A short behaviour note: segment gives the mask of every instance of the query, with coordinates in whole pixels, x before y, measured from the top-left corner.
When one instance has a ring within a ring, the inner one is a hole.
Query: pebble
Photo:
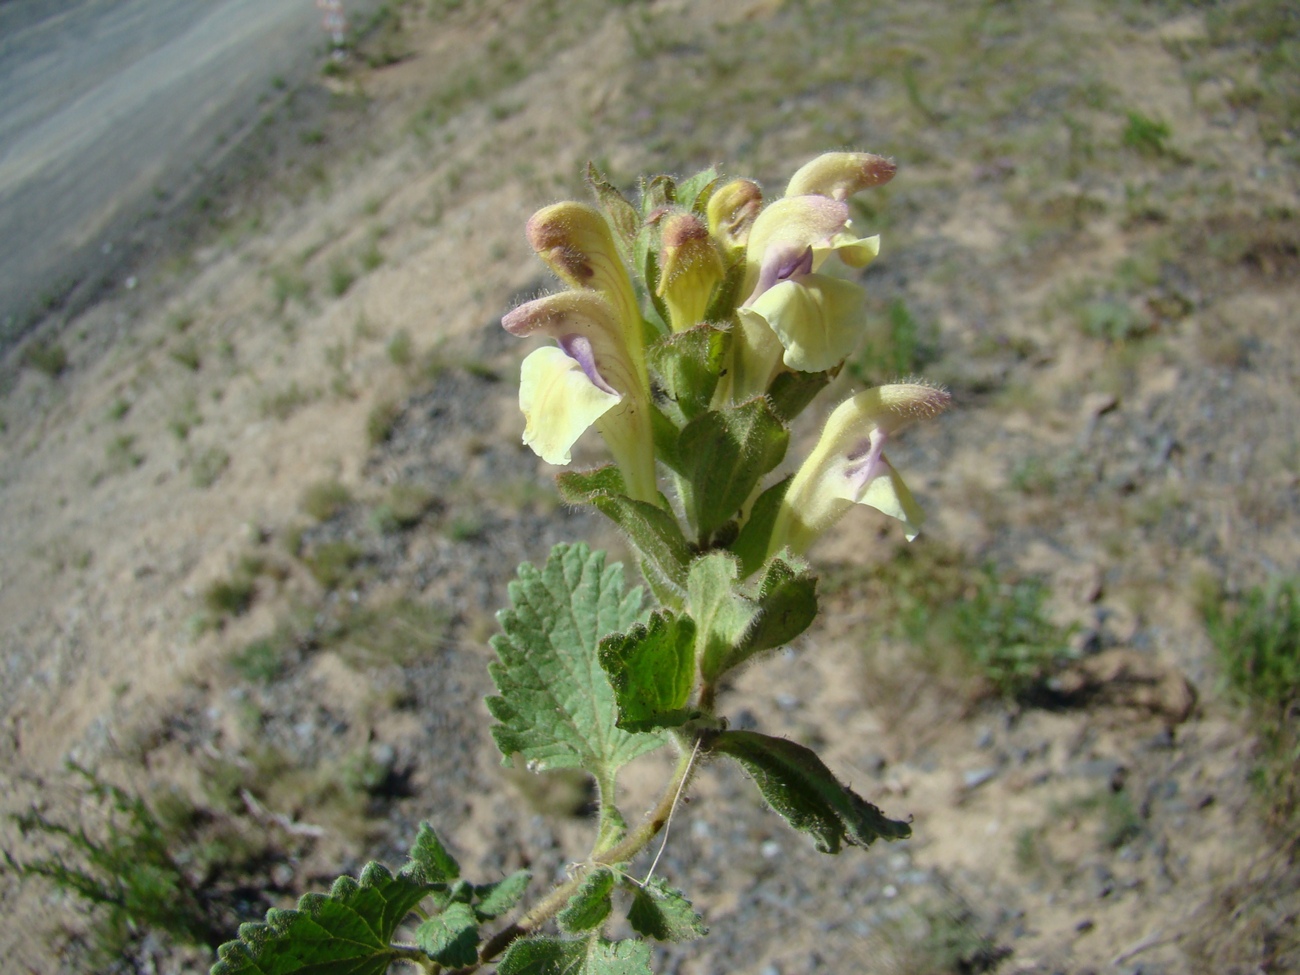
[[[772,860],[780,857],[783,851],[780,843],[774,840],[767,840],[761,844],[760,849],[761,855],[766,859]]]
[[[997,767],[985,767],[966,771],[963,775],[963,785],[965,789],[972,790],[986,783],[995,777],[998,771]]]

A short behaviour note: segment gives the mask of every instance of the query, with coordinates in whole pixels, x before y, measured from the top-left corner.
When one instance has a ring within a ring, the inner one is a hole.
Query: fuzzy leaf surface
[[[663,880],[655,879],[643,885],[632,885],[633,901],[627,916],[631,926],[639,935],[667,942],[679,942],[693,940],[707,934],[707,929],[689,901],[681,892],[667,885]]]
[[[735,591],[739,568],[736,557],[724,552],[712,552],[696,560],[692,565],[688,582],[688,608],[697,625],[696,645],[701,675],[710,682],[726,670],[726,662],[751,625],[758,609]]]
[[[497,968],[498,975],[654,975],[650,966],[650,946],[643,941],[633,940],[610,942],[598,939],[571,941],[549,938],[528,938],[515,941],[503,957]]]
[[[661,382],[671,406],[670,411],[681,425],[705,412],[708,408],[717,384],[727,340],[726,334],[705,323],[667,337],[647,350],[647,356]]]
[[[499,917],[514,908],[522,896],[531,880],[532,874],[527,870],[519,870],[500,881],[484,885],[475,885],[473,889],[476,901],[475,911],[480,921]]]
[[[597,929],[601,926],[612,911],[611,895],[617,879],[611,870],[601,868],[588,874],[568,901],[566,907],[555,916],[561,930],[567,934],[577,934]]]
[[[866,847],[877,839],[902,839],[912,835],[908,823],[888,819],[878,808],[841,783],[812,750],[791,741],[746,731],[727,731],[719,734],[711,746],[712,751],[727,755],[739,762],[752,777],[767,803],[794,828],[811,836],[818,850],[827,853],[838,853],[844,844]]]
[[[588,472],[570,472],[560,475],[556,480],[562,500],[574,504],[591,504],[617,524],[633,543],[649,565],[668,584],[679,589],[684,587],[691,552],[675,517],[664,508],[625,496],[622,478],[616,467],[609,466]]]
[[[628,630],[641,615],[641,590],[625,591],[621,564],[605,567],[605,552],[593,552],[587,545],[555,545],[543,570],[524,562],[509,590],[512,607],[497,615],[504,632],[491,641],[500,659],[488,668],[501,695],[487,698],[488,710],[498,722],[490,731],[507,761],[516,753],[539,770],[576,767],[585,769],[606,785],[620,766],[663,743],[658,736],[631,734],[617,727],[615,694],[598,660],[598,645],[604,635]]]
[[[707,538],[739,513],[760,479],[784,459],[789,440],[789,432],[764,398],[757,399],[723,410],[711,410],[696,417],[681,432],[678,451],[683,467],[683,474],[692,484],[692,521],[701,538]]]
[[[741,578],[747,578],[761,568],[765,561],[772,534],[782,502],[792,480],[791,476],[774,484],[762,492],[751,507],[749,516],[730,548],[741,560]]]
[[[426,882],[421,866],[414,860],[396,875],[375,861],[367,865],[357,880],[342,876],[333,885],[329,894],[310,893],[301,897],[295,910],[270,909],[264,922],[248,922],[239,927],[239,940],[225,943],[218,948],[218,962],[211,967],[211,975],[292,975],[299,972],[314,975],[383,975],[399,954],[392,947],[393,934],[405,918],[424,897],[445,891],[445,884]]]
[[[477,919],[470,905],[462,903],[452,903],[441,912],[420,924],[416,931],[415,939],[420,948],[433,960],[444,966],[453,968],[467,966],[477,961],[479,936]]]
[[[601,643],[599,657],[614,690],[619,709],[618,726],[631,731],[648,731],[656,728],[677,726],[689,719],[690,713],[684,709],[695,683],[695,623],[689,616],[677,616],[668,611],[653,613],[648,625],[637,624],[626,633],[607,637]]]

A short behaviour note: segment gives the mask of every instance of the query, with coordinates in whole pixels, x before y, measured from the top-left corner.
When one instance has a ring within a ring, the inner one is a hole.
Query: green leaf
[[[459,867],[456,861],[445,848],[428,822],[422,822],[409,854],[410,862],[404,872],[413,872],[418,870],[420,878],[428,883],[448,883],[459,878]]]
[[[692,564],[688,584],[688,606],[690,614],[696,621],[696,647],[701,675],[706,681],[713,682],[726,668],[725,663],[737,643],[741,641],[757,613],[757,607],[735,591],[739,568],[736,557],[724,552],[713,552],[699,558]]]
[[[759,480],[783,460],[789,441],[789,432],[763,397],[725,410],[712,410],[699,415],[682,430],[678,445],[684,476],[691,482],[693,506],[691,519],[701,539],[707,539],[726,522],[736,517],[751,495]]]
[[[795,829],[810,834],[820,852],[838,853],[844,844],[866,847],[878,838],[902,839],[912,835],[908,823],[888,819],[879,809],[839,782],[813,750],[787,740],[745,731],[726,731],[718,734],[711,744],[711,751],[730,756],[742,765],[754,780],[767,803]]]
[[[507,761],[517,752],[536,770],[577,767],[588,770],[604,786],[610,784],[617,769],[636,756],[663,744],[658,736],[629,734],[615,726],[617,711],[613,692],[596,656],[603,635],[628,630],[641,614],[642,597],[639,588],[625,593],[621,565],[605,566],[605,554],[581,545],[555,545],[543,570],[524,562],[508,591],[513,608],[497,614],[504,632],[491,641],[500,659],[488,668],[501,695],[487,698],[488,710],[498,722],[490,731]]]
[[[688,583],[688,608],[698,627],[696,643],[701,675],[709,682],[758,653],[789,642],[805,630],[816,619],[816,577],[779,559],[773,559],[756,590],[737,591],[736,584],[739,573],[738,560],[730,553],[714,552],[693,562]]]
[[[589,873],[569,899],[565,908],[555,916],[562,931],[568,934],[577,934],[598,929],[605,921],[613,909],[611,895],[616,882],[615,874],[607,868],[600,868]]]
[[[701,214],[705,214],[708,201],[719,179],[719,174],[713,166],[684,180],[676,186],[675,197],[678,204]]]
[[[755,600],[759,610],[743,639],[737,644],[734,659],[727,666],[735,666],[756,653],[788,643],[807,629],[817,616],[817,578],[801,568],[797,568],[780,559],[773,559],[768,566]]]
[[[531,880],[531,872],[527,870],[520,870],[497,882],[484,885],[475,885],[473,889],[476,902],[475,911],[480,921],[496,918],[508,912],[517,904]]]
[[[661,579],[676,590],[684,588],[691,552],[676,520],[670,512],[658,506],[627,497],[617,468],[611,465],[592,471],[563,473],[556,480],[561,498],[570,504],[591,504],[617,524]]]
[[[695,683],[695,623],[689,616],[676,616],[668,611],[653,613],[648,625],[637,624],[626,633],[607,637],[600,643],[599,658],[614,690],[619,709],[618,726],[630,731],[648,731],[656,728],[680,726],[692,716],[684,709]]]
[[[649,363],[659,378],[679,426],[708,410],[718,380],[728,336],[707,322],[667,337],[646,350]]]
[[[598,939],[568,941],[550,938],[528,938],[515,941],[503,957],[497,969],[498,975],[652,975],[649,945],[643,941],[627,940],[613,943]]]
[[[768,390],[768,396],[775,414],[788,423],[798,416],[830,381],[839,369],[820,373],[784,372],[777,376]]]
[[[792,479],[791,475],[768,488],[754,501],[748,517],[730,548],[741,560],[740,576],[745,579],[759,570],[765,562],[772,533],[784,497]]]
[[[707,934],[707,929],[689,901],[681,892],[667,885],[664,881],[656,879],[642,885],[624,884],[635,893],[627,916],[631,927],[640,935],[661,941],[678,942],[693,940]]]
[[[370,862],[357,880],[342,876],[333,885],[329,894],[309,893],[300,898],[296,910],[269,910],[265,922],[251,922],[240,925],[239,940],[225,943],[218,948],[218,962],[210,968],[212,975],[288,975],[305,972],[314,975],[383,975],[398,955],[391,943],[395,930],[425,896],[446,890],[443,885],[424,882],[420,867],[409,865],[395,877],[380,863]]]
[[[417,928],[415,938],[417,945],[432,959],[442,965],[453,968],[467,966],[477,961],[479,937],[477,918],[474,911],[467,903],[452,903],[443,911],[425,921]]]
[[[631,264],[633,255],[632,249],[640,224],[640,219],[634,206],[589,162],[586,173],[586,181],[593,190],[611,228],[622,259],[626,264]]]

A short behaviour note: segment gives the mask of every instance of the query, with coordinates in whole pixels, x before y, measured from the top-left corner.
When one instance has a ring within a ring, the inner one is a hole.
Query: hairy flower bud
[[[844,200],[862,190],[883,184],[892,179],[897,170],[896,163],[872,153],[830,152],[817,157],[796,171],[786,190],[786,197],[814,194]]]
[[[682,331],[702,322],[714,289],[724,276],[723,263],[707,227],[694,213],[678,212],[667,217],[662,223],[660,265],[661,276],[657,291],[668,306],[671,327],[674,332]]]
[[[710,232],[730,250],[737,250],[746,246],[750,230],[760,211],[762,204],[762,191],[756,183],[747,179],[737,179],[717,189],[710,198],[707,207],[708,224]]]

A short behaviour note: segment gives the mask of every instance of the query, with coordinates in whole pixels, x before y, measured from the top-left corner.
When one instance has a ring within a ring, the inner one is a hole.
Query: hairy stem
[[[628,861],[644,850],[668,822],[677,800],[698,767],[695,751],[683,751],[672,777],[657,803],[647,814],[644,820],[620,842],[590,859],[585,867],[609,866]],[[504,952],[514,941],[535,931],[562,909],[581,883],[587,870],[580,870],[570,879],[555,888],[531,910],[516,922],[503,929],[486,942],[480,950],[478,963],[459,970],[454,975],[468,975]]]

